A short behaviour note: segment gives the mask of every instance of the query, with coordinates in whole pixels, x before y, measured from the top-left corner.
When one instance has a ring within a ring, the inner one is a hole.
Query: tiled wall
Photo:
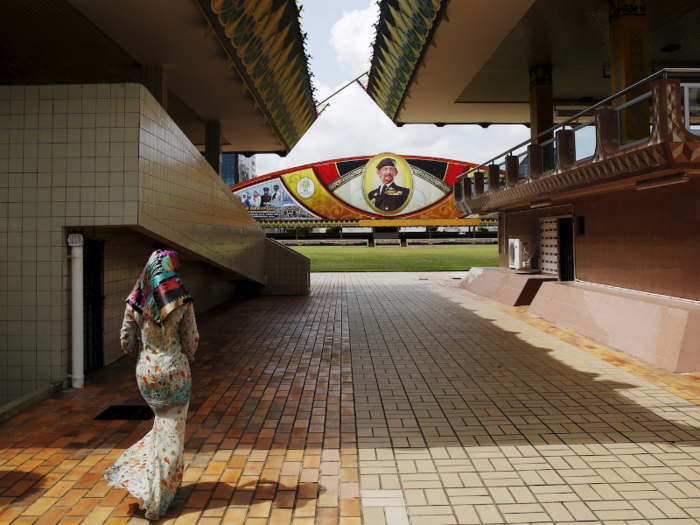
[[[265,261],[266,287],[262,290],[263,295],[308,295],[310,288],[310,259],[289,248],[282,244],[271,239],[267,239],[265,247]]]
[[[107,363],[119,354],[113,345],[116,325],[123,312],[124,293],[129,291],[150,250],[144,237],[154,238],[180,251],[184,260],[208,260],[212,265],[183,267],[191,283],[201,290],[198,309],[213,305],[232,290],[216,274],[225,270],[229,278],[238,276],[262,283],[264,279],[265,239],[261,229],[147,90],[138,84],[106,85],[0,86],[0,405],[54,382],[67,384],[70,342],[70,270],[65,232],[78,228],[96,227],[95,235],[102,235],[107,227],[126,227],[144,236],[135,235],[124,228],[108,234],[112,236],[105,246],[109,300],[106,305]]]
[[[163,109],[143,86],[126,85],[127,89],[138,88],[141,132],[139,150],[139,200],[138,221],[139,227],[202,256],[222,268],[258,282],[263,283],[264,234],[258,224],[212,168],[174,123]]]

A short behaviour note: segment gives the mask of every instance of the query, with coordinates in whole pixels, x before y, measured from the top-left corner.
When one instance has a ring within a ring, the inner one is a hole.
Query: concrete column
[[[527,147],[528,155],[528,179],[532,181],[538,179],[543,175],[543,170],[542,147],[536,144],[531,144]]]
[[[474,189],[474,194],[476,198],[483,196],[484,192],[484,172],[477,171],[473,173]]]
[[[506,184],[506,188],[511,188],[517,185],[519,181],[519,160],[517,156],[511,155],[505,157]]]
[[[150,66],[142,66],[142,83],[156,99],[163,108],[167,111],[168,97],[167,75],[162,65],[152,65]]]
[[[463,191],[464,185],[464,180],[458,180],[454,183],[453,190],[453,200],[455,208],[462,214],[465,214],[466,212],[464,205],[464,195]]]
[[[596,146],[594,162],[599,162],[607,158],[619,150],[619,136],[618,119],[617,114],[614,110],[606,108],[598,108],[595,114]]]
[[[493,193],[499,191],[500,179],[500,169],[498,165],[493,164],[488,166],[488,193]]]
[[[216,172],[221,176],[222,158],[222,142],[221,125],[220,121],[207,121],[205,124],[205,158]]]
[[[72,388],[84,388],[84,301],[83,249],[84,239],[81,234],[70,234],[67,240],[71,250],[71,280],[72,284],[71,299],[72,336],[71,351],[72,360],[71,365]]]
[[[575,164],[575,141],[574,132],[570,130],[560,130],[557,131],[555,136],[556,146],[557,168],[563,170]]]
[[[551,128],[554,124],[552,80],[552,72],[550,64],[543,64],[531,68],[529,74],[529,87],[530,121],[531,137],[536,136],[547,129]],[[535,142],[538,144],[550,139],[553,135],[549,134]]]
[[[529,87],[530,123],[531,137],[535,137],[554,125],[554,114],[551,64],[543,64],[532,67],[529,73]],[[545,170],[554,166],[554,149],[550,144],[542,150],[542,159]],[[540,144],[552,138],[551,132],[537,140],[535,144]]]
[[[649,72],[647,34],[646,0],[611,0],[609,4],[609,31],[611,74],[611,92],[616,93],[648,76]],[[620,136],[622,144],[647,137],[649,133],[649,103],[637,104],[623,111],[620,122]],[[641,95],[650,89],[647,85],[634,90],[613,102],[614,106],[620,105]]]

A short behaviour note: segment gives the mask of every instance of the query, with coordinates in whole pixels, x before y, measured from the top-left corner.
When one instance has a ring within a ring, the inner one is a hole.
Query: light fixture
[[[535,209],[547,207],[552,205],[552,201],[548,199],[548,200],[539,201],[530,203],[530,207],[531,209]]]
[[[664,46],[661,48],[661,52],[668,53],[672,53],[676,51],[682,47],[680,44],[675,43],[673,44],[668,44]]]
[[[658,187],[687,182],[689,178],[687,173],[680,173],[652,179],[636,182],[636,189],[641,190]]]

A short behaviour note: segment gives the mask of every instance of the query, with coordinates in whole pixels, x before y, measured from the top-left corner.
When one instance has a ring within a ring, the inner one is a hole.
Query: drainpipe
[[[84,353],[83,298],[83,236],[80,234],[69,234],[67,241],[71,249],[71,266],[72,298],[71,302],[72,306],[72,373],[72,388],[84,388]]]

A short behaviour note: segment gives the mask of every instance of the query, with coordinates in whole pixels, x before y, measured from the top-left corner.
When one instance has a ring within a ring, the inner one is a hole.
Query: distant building
[[[227,153],[222,155],[222,179],[226,185],[231,186],[255,178],[256,174],[256,163],[254,155],[247,157],[241,154],[231,153]]]
[[[252,179],[256,177],[256,161],[254,155],[247,157],[243,155],[237,154],[237,162],[238,176],[236,182],[237,183]]]

